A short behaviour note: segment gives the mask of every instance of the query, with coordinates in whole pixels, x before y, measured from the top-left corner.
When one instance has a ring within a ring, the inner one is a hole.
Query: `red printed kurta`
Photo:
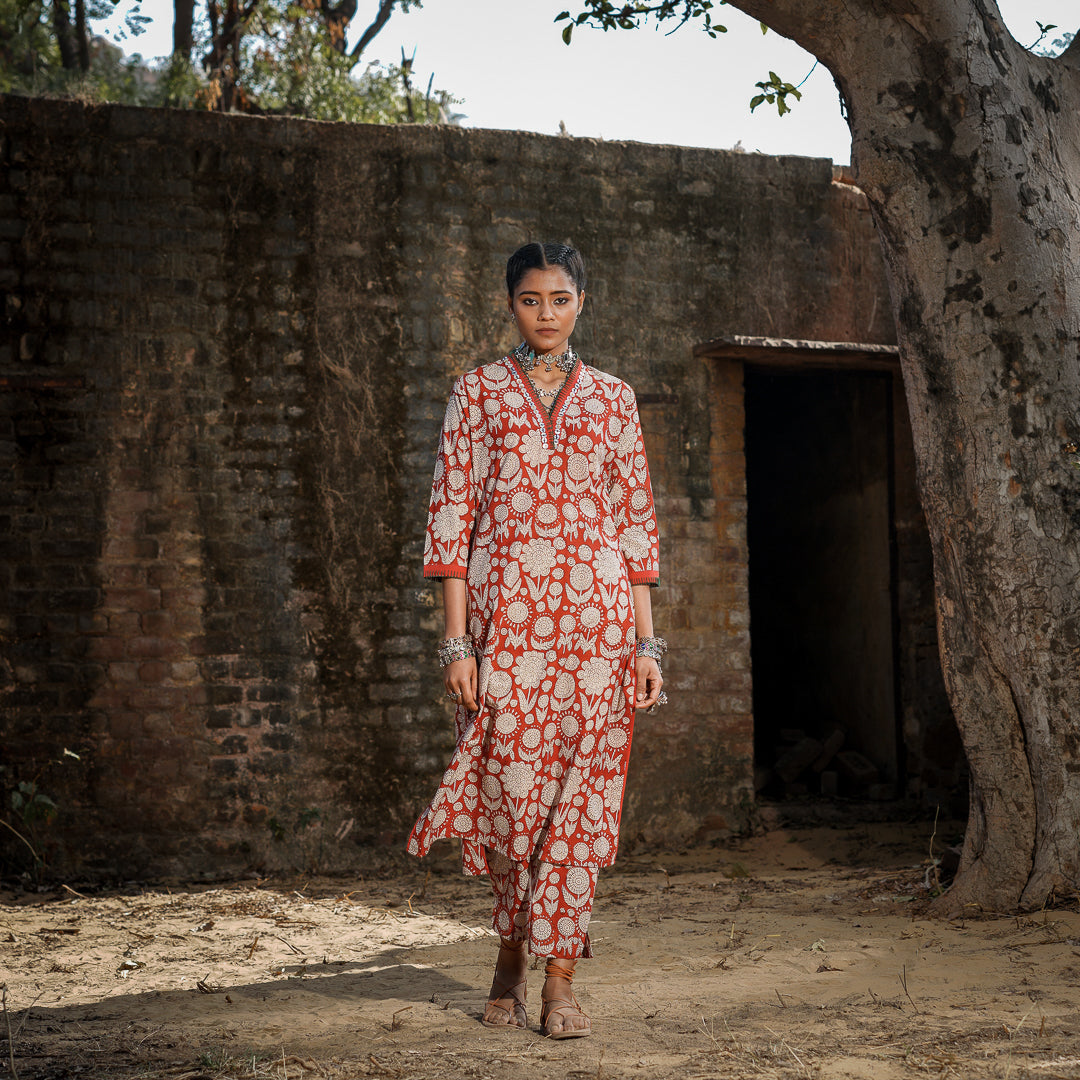
[[[478,658],[479,712],[456,711],[456,749],[435,797],[414,826],[407,850],[423,856],[436,838],[461,836],[466,873],[487,873],[485,846],[520,864],[536,858],[555,865],[604,866],[614,861],[633,724],[635,634],[631,584],[655,584],[658,579],[658,540],[651,487],[634,394],[624,382],[578,362],[561,389],[549,416],[517,362],[507,358],[467,373],[456,382],[447,407],[434,478],[424,556],[425,577],[467,579],[469,627]]]

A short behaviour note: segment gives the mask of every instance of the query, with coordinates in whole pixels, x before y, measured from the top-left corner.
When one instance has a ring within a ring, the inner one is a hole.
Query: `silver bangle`
[[[665,639],[658,637],[638,637],[636,645],[636,656],[651,658],[660,663],[668,649]]]
[[[444,668],[455,661],[474,657],[474,649],[472,638],[467,635],[465,636],[445,639],[438,644],[438,656],[440,667]]]

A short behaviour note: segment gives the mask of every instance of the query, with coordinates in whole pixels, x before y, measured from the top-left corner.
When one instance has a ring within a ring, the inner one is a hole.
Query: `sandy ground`
[[[299,1078],[751,1077],[937,1077],[1080,1078],[1080,916],[1075,905],[1027,917],[932,921],[925,916],[929,826],[872,825],[775,831],[730,845],[666,856],[628,857],[602,876],[593,922],[594,960],[582,963],[576,989],[596,1028],[590,1039],[553,1042],[536,1034],[542,970],[530,972],[529,1031],[488,1031],[478,1023],[495,953],[484,883],[462,877],[447,856],[413,872],[360,881],[241,882],[210,888],[153,888],[80,896],[69,893],[0,895],[0,979],[7,983],[0,1056],[21,1080],[64,1077]]]

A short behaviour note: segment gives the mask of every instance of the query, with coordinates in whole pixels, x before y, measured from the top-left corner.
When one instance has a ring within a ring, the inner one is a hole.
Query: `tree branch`
[[[360,39],[349,55],[351,60],[354,65],[358,62],[364,51],[373,39],[378,35],[390,18],[394,7],[395,0],[380,0],[378,13],[373,21],[365,30]]]
[[[864,26],[868,13],[866,0],[829,0],[817,3],[806,3],[802,0],[728,0],[729,5],[760,21],[776,32],[794,41],[826,63],[833,51],[831,46],[851,36],[860,26]]]

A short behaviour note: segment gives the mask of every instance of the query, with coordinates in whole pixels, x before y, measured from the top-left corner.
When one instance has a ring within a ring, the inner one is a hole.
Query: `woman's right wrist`
[[[458,660],[474,658],[474,649],[471,637],[466,634],[444,638],[439,644],[437,649],[440,666],[444,668]]]

